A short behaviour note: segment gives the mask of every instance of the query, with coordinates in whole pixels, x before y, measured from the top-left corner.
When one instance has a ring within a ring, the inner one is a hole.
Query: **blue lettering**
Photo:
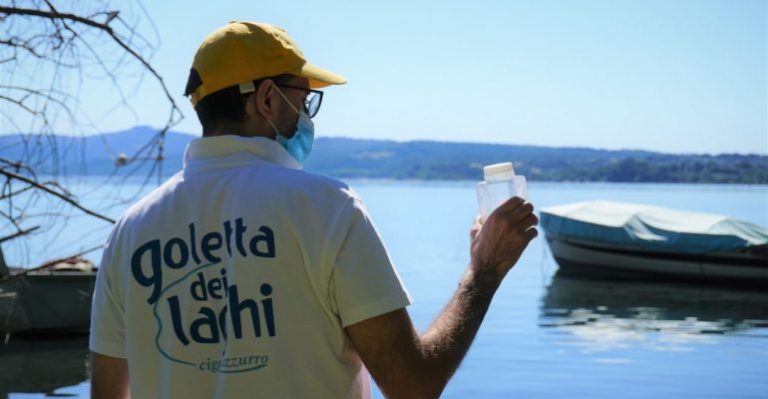
[[[197,246],[195,226],[193,222],[188,225],[190,237],[191,252],[193,260],[196,264],[200,264],[201,262],[197,252]]]
[[[198,301],[207,301],[208,297],[205,284],[205,280],[202,272],[197,272],[197,278],[190,286],[190,293],[193,298]]]
[[[228,286],[227,299],[227,304],[218,311],[205,306],[199,306],[197,314],[200,315],[193,320],[184,320],[178,296],[172,296],[166,299],[169,305],[173,330],[176,337],[182,344],[187,345],[191,342],[206,344],[217,343],[228,338],[228,320],[230,320],[235,339],[242,339],[244,335],[244,324],[249,321],[253,328],[254,338],[262,337],[262,319],[266,329],[267,335],[273,338],[276,334],[276,327],[272,296],[273,290],[271,285],[265,283],[260,286],[260,292],[263,298],[258,302],[252,299],[240,299],[237,285]],[[203,287],[205,283],[203,277],[199,276],[193,284],[197,287]],[[200,293],[196,287],[194,291],[199,298]]]
[[[231,257],[232,254],[231,245],[232,232],[233,232],[230,221],[226,221],[224,224],[224,228],[225,232],[224,234],[227,253]]]
[[[186,266],[188,262],[189,256],[189,252],[186,243],[180,238],[171,238],[166,244],[163,251],[165,264],[174,269],[180,268]],[[174,246],[178,247],[178,251],[179,257],[178,261],[174,261]]]
[[[276,258],[276,248],[274,232],[269,226],[262,226],[257,230],[257,234],[246,241],[245,234],[248,230],[241,217],[230,221],[225,221],[222,225],[224,232],[215,231],[202,234],[202,239],[198,242],[198,232],[194,223],[188,225],[188,237],[170,237],[166,243],[157,238],[141,244],[131,255],[131,272],[136,282],[143,287],[151,287],[151,292],[147,299],[150,304],[156,303],[163,288],[163,268],[181,269],[189,265],[190,261],[198,265],[202,262],[208,262],[214,264],[222,262],[222,247],[230,255],[246,257],[250,254],[264,258]],[[221,270],[222,277],[205,283],[203,275],[198,275],[199,284],[195,283],[190,287],[192,296],[199,301],[204,301],[208,298],[221,299],[227,296],[229,289],[227,281],[226,270]]]
[[[255,337],[261,337],[261,329],[259,311],[257,303],[251,299],[246,299],[241,302],[239,300],[237,286],[229,286],[229,290],[228,294],[230,314],[235,338],[238,339],[242,338],[242,327],[241,312],[246,309],[250,310],[251,318],[254,329]]]
[[[212,309],[205,307],[201,307],[198,312],[203,316],[194,321],[193,322],[190,328],[190,335],[195,342],[202,343],[217,343],[220,341],[219,332],[216,314]],[[200,328],[207,327],[209,331],[210,335],[206,337],[202,333]]]
[[[221,258],[211,253],[221,248],[222,244],[222,238],[220,233],[216,232],[212,232],[207,234],[203,237],[202,244],[202,248],[203,255],[208,261],[212,263],[216,263],[221,262]]]
[[[131,258],[131,270],[134,278],[139,285],[146,287],[152,286],[152,292],[147,301],[151,304],[155,303],[159,297],[162,286],[161,257],[160,251],[161,247],[159,240],[151,240],[138,248],[133,254]],[[141,260],[148,251],[150,258],[149,264],[151,272],[150,276],[144,275],[144,266]]]
[[[213,279],[208,282],[208,291],[213,299],[222,299],[222,297],[219,293],[222,287],[222,283],[220,279]]]
[[[246,257],[247,253],[244,247],[243,242],[243,235],[248,227],[244,226],[242,218],[235,219],[235,225],[236,241],[237,249],[241,256]]]
[[[250,250],[253,255],[262,257],[275,258],[275,249],[274,234],[272,229],[266,226],[263,226],[258,229],[262,234],[253,237],[250,242]],[[260,249],[260,243],[263,243],[266,248]]]
[[[266,323],[269,336],[275,336],[275,330],[274,315],[272,305],[272,299],[268,298],[261,301]],[[265,283],[260,287],[260,291],[263,296],[268,297],[272,294],[272,289],[271,285]]]
[[[172,322],[174,332],[181,343],[186,346],[190,343],[184,332],[181,319],[181,314],[178,297],[176,296],[172,296],[167,299],[170,307],[170,311]]]
[[[226,276],[226,269],[221,269],[221,272],[220,272],[222,276],[223,286],[225,293],[225,295],[228,289],[228,284]]]

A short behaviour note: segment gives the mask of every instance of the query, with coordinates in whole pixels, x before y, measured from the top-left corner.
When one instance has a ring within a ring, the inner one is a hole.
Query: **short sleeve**
[[[113,231],[105,248],[100,266],[98,271],[92,303],[89,347],[91,351],[113,357],[126,358],[127,354],[125,343],[125,307],[123,303],[123,296],[118,293],[118,288],[115,284],[114,278],[119,264],[115,262],[113,254],[115,232]]]
[[[335,260],[331,277],[331,292],[343,327],[407,306],[412,302],[411,298],[393,264],[363,204],[358,197],[354,197],[344,224],[345,237]]]

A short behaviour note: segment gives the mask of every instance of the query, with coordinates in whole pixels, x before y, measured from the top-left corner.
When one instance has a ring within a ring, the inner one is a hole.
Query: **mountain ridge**
[[[675,154],[633,149],[613,150],[584,147],[563,147],[465,142],[447,142],[424,140],[404,141],[334,137],[321,137],[316,140],[314,149],[305,166],[308,171],[340,178],[374,178],[430,180],[481,180],[483,165],[500,162],[513,161],[516,171],[534,181],[660,182],[768,184],[768,155],[750,154]],[[128,130],[89,136],[48,135],[43,137],[11,135],[0,136],[0,152],[5,159],[27,161],[43,173],[53,171],[98,175],[114,173],[122,152],[133,163],[150,163],[158,154],[153,146],[140,150],[157,135],[157,130],[142,125]],[[200,137],[188,133],[168,131],[163,142],[164,172],[175,172],[181,168],[184,149],[191,140]]]

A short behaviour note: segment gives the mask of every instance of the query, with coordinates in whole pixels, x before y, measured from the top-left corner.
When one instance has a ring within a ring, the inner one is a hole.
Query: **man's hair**
[[[241,94],[238,86],[232,86],[221,90],[217,91],[206,96],[199,101],[195,107],[198,118],[203,128],[203,136],[214,130],[222,121],[241,122],[245,119],[245,105],[247,98],[253,92]],[[252,81],[256,90],[264,80],[270,79],[278,84],[286,82],[292,75],[279,75],[277,76],[264,78]]]

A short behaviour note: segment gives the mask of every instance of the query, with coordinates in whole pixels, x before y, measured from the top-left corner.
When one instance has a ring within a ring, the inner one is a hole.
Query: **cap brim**
[[[301,68],[298,75],[308,79],[310,88],[320,88],[332,85],[339,85],[347,83],[347,79],[339,75],[322,68],[316,66],[308,63],[304,63]]]

